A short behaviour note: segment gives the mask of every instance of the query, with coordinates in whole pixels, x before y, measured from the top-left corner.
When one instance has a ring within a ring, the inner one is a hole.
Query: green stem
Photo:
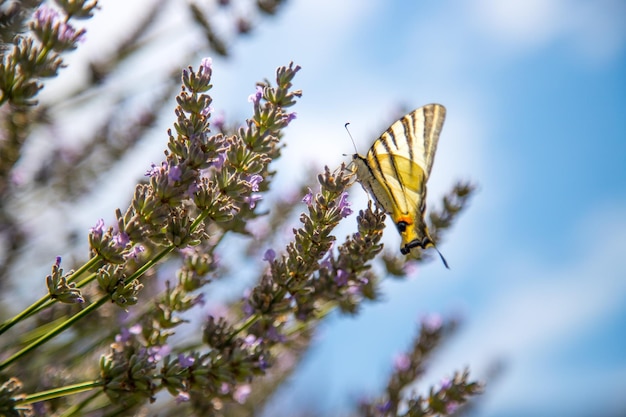
[[[15,361],[59,334],[98,308],[111,298],[107,295],[102,297],[79,312],[49,332],[14,354],[2,362],[0,362],[0,371]],[[161,259],[173,250],[175,246],[169,246],[132,274],[124,283],[127,284],[144,274],[147,270],[153,266]]]
[[[89,270],[99,262],[102,260],[101,255],[96,255],[84,264],[76,271],[73,273],[68,281],[72,282]],[[82,280],[77,286],[81,287],[86,280]]]
[[[103,383],[99,381],[90,381],[44,391],[37,393],[28,395],[16,402],[16,405],[24,405],[52,399],[75,394],[91,390],[95,388],[103,385]]]
[[[153,258],[132,274],[123,282],[127,285],[142,275],[153,266],[160,260],[170,253],[176,248],[173,244],[164,249],[158,254]]]
[[[50,299],[48,294],[37,301],[17,315],[10,319],[4,322],[0,327],[0,335],[4,333],[21,321],[38,311],[40,307],[44,305]]]
[[[49,307],[58,301],[54,300],[51,300],[47,294],[41,298],[13,318],[3,323],[0,327],[0,335],[4,333],[23,320]],[[70,280],[73,280],[87,271],[100,260],[100,256],[95,256],[88,261],[72,274]]]
[[[15,361],[59,334],[104,304],[104,303],[111,298],[108,295],[101,298],[94,303],[88,306],[49,332],[14,354],[2,362],[0,362],[0,371],[2,370]]]
[[[101,390],[95,392],[91,395],[86,398],[78,404],[73,405],[66,410],[61,413],[58,417],[70,417],[78,415],[77,413],[79,412],[96,398],[102,394]]]

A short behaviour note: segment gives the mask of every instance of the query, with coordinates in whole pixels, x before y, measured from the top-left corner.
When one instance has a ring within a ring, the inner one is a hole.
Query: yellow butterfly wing
[[[432,167],[440,133],[444,122],[446,110],[441,104],[429,104],[413,111],[392,124],[373,144],[365,157],[355,154],[353,158],[358,180],[384,210],[391,216],[402,238],[401,252],[407,255],[413,247],[434,247],[434,243],[430,237],[424,218],[426,206],[426,186]]]

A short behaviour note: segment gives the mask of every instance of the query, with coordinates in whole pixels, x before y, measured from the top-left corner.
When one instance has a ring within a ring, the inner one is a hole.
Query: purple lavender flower
[[[271,263],[275,260],[276,256],[276,252],[273,249],[269,248],[271,249],[267,249],[262,259]]]
[[[308,206],[310,207],[312,205],[313,199],[313,193],[311,189],[311,188],[306,187],[308,188],[308,193],[302,198],[302,202],[303,202]]]
[[[204,293],[200,293],[194,298],[191,304],[193,306],[197,305],[204,306],[206,303],[205,295]]]
[[[212,161],[212,165],[218,170],[221,170],[227,158],[226,152],[222,152],[218,154],[217,158]]]
[[[343,192],[340,198],[339,205],[340,214],[342,218],[344,218],[352,214],[352,209],[350,209],[350,202],[347,201],[348,194],[349,193],[345,192]]]
[[[252,191],[256,193],[259,189],[259,184],[263,181],[263,177],[262,176],[257,174],[253,174],[248,180],[249,183]]]
[[[332,265],[331,261],[332,257],[332,250],[334,242],[331,242],[331,245],[327,253],[320,263],[320,266],[325,267],[323,268],[331,269]]]
[[[80,42],[84,41],[86,31],[83,29],[77,31],[74,27],[69,24],[65,22],[60,22],[58,31],[59,35],[59,41],[67,44],[75,42]]]
[[[202,59],[200,66],[200,70],[203,74],[212,72],[212,58],[208,57],[206,57]]]
[[[58,269],[60,267],[62,259],[60,256],[57,256],[55,260],[55,265]]]
[[[142,329],[141,325],[137,324],[129,328],[123,327],[120,328],[120,333],[115,336],[115,341],[118,343],[125,343],[131,340],[132,336],[135,335],[140,334]]]
[[[130,259],[130,258],[134,259],[138,259],[139,254],[145,251],[145,248],[141,245],[136,245],[125,255],[125,259]]]
[[[447,415],[454,413],[458,409],[459,405],[457,402],[453,401],[452,401],[446,404],[446,414],[449,414]]]
[[[97,239],[101,239],[104,233],[105,225],[104,221],[103,219],[99,219],[94,227],[90,228],[90,233],[96,237]]]
[[[394,358],[394,367],[396,371],[402,372],[406,371],[410,368],[411,364],[411,360],[410,356],[405,353],[401,353]]]
[[[235,390],[233,394],[233,399],[239,403],[242,404],[246,401],[251,392],[251,388],[249,384],[244,384],[239,386],[235,389]]]
[[[242,310],[246,318],[251,316],[254,312],[254,310],[250,303],[250,302],[249,298],[251,294],[251,290],[247,288],[244,292],[243,297]]]
[[[113,241],[116,247],[124,249],[130,241],[129,237],[126,233],[122,231],[115,234],[113,238]]]
[[[291,112],[293,113],[289,113],[284,116],[284,120],[286,124],[288,124],[292,121],[297,118],[297,113],[295,112]]]
[[[284,343],[286,341],[286,337],[278,331],[277,327],[272,325],[271,327],[270,327],[266,330],[265,339],[276,342],[280,343]]]
[[[438,331],[442,326],[443,324],[443,320],[441,316],[437,314],[431,314],[433,315],[428,315],[423,318],[422,321],[422,325],[425,330],[432,332]]]
[[[188,402],[190,399],[190,394],[187,392],[182,391],[180,392],[179,392],[175,399],[176,404],[180,404],[184,402]]]
[[[200,187],[198,185],[195,181],[191,183],[185,192],[185,195],[189,197],[193,197],[192,196],[199,191]]]
[[[251,94],[248,98],[248,101],[253,103],[257,105],[263,96],[263,89],[261,86],[257,86],[256,89],[255,93]]]
[[[152,163],[150,169],[145,172],[147,173],[143,174],[148,177],[154,177],[158,175],[162,172],[163,168],[163,166],[157,166],[156,164]]]
[[[163,345],[161,346],[153,346],[149,347],[147,351],[148,355],[148,362],[154,363],[160,361],[164,356],[168,355],[171,351],[171,347],[168,345]]]
[[[47,6],[42,6],[33,13],[34,21],[34,25],[36,30],[40,31],[44,38],[56,42],[52,45],[56,50],[73,49],[73,43],[84,39],[85,30],[83,29],[77,31],[74,27],[62,19],[57,11]],[[56,31],[56,39],[58,43],[50,36]]]
[[[201,110],[201,114],[206,117],[213,113],[214,109],[213,107],[209,105]]]
[[[255,193],[248,196],[247,195],[244,199],[245,202],[249,204],[250,209],[254,209],[256,207],[256,203],[261,200],[262,200],[262,194]]]
[[[336,275],[335,279],[335,283],[339,286],[343,286],[347,284],[349,275],[346,271],[342,269],[338,269]]]
[[[259,340],[255,335],[251,334],[248,334],[244,339],[244,343],[249,346],[252,346],[256,344]]]
[[[44,5],[39,8],[35,12],[33,16],[37,22],[39,26],[44,27],[47,25],[53,26],[52,25],[59,20],[59,15],[57,11],[49,7]]]
[[[443,378],[440,383],[441,387],[441,390],[448,390],[452,385],[452,381],[448,378]]]
[[[223,382],[220,387],[219,392],[220,394],[224,395],[229,393],[230,391],[230,386],[228,383],[224,382]]]
[[[173,165],[173,166],[168,164],[169,167],[168,172],[168,179],[170,183],[180,181],[181,179],[182,170],[180,166],[178,165]]]
[[[182,353],[178,355],[178,361],[179,365],[183,368],[187,368],[192,366],[195,362],[195,358],[191,355],[186,356]]]
[[[379,412],[384,414],[389,412],[391,409],[391,401],[387,400],[387,401],[381,404],[376,405],[376,408]]]

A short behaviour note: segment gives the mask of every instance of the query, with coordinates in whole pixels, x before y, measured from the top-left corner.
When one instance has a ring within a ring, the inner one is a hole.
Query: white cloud
[[[496,40],[522,45],[535,45],[543,43],[560,31],[564,22],[561,18],[565,0],[511,0],[507,1],[493,0],[476,0],[473,11],[477,26],[486,33],[492,35],[497,35]]]
[[[594,356],[590,356],[587,363],[572,364],[568,369],[559,359],[563,351],[570,349],[586,334],[614,315],[626,303],[626,282],[621,264],[626,243],[626,222],[621,214],[625,207],[601,207],[587,216],[572,234],[580,244],[569,263],[561,266],[533,261],[533,254],[517,260],[504,259],[500,271],[490,272],[490,276],[499,275],[498,283],[483,288],[491,293],[481,295],[490,299],[480,307],[481,311],[470,313],[471,321],[431,371],[434,379],[459,366],[458,359],[468,361],[475,375],[490,366],[493,360],[504,359],[507,365],[504,376],[493,385],[493,391],[487,404],[489,412],[506,414],[506,410],[527,409],[529,399],[535,399],[537,404],[549,404],[544,396],[549,395],[564,408],[567,403],[590,407],[583,399],[607,399],[615,393],[610,389],[624,382],[625,368],[611,371],[594,366]],[[583,369],[592,369],[584,373],[590,377],[587,383],[571,384],[572,375],[580,375]],[[604,390],[596,389],[590,381],[604,379]],[[567,402],[571,397],[581,397],[579,402]],[[602,239],[595,239],[601,230]]]
[[[470,14],[477,29],[497,44],[523,50],[544,46],[552,42],[564,40],[573,45],[575,50],[585,58],[602,62],[615,57],[623,49],[626,42],[626,28],[623,23],[626,15],[626,4],[619,0],[603,0],[591,2],[568,0],[476,0],[470,7]]]

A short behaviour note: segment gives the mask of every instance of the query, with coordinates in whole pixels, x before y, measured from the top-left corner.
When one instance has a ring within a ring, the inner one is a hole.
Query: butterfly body
[[[439,137],[445,117],[446,108],[438,104],[429,104],[413,111],[392,124],[373,144],[365,156],[354,154],[353,161],[357,178],[362,185],[374,198],[379,206],[390,215],[402,238],[401,249],[402,254],[409,254],[412,248],[419,247],[426,248],[435,246],[424,219],[426,206],[426,184],[430,174]]]

